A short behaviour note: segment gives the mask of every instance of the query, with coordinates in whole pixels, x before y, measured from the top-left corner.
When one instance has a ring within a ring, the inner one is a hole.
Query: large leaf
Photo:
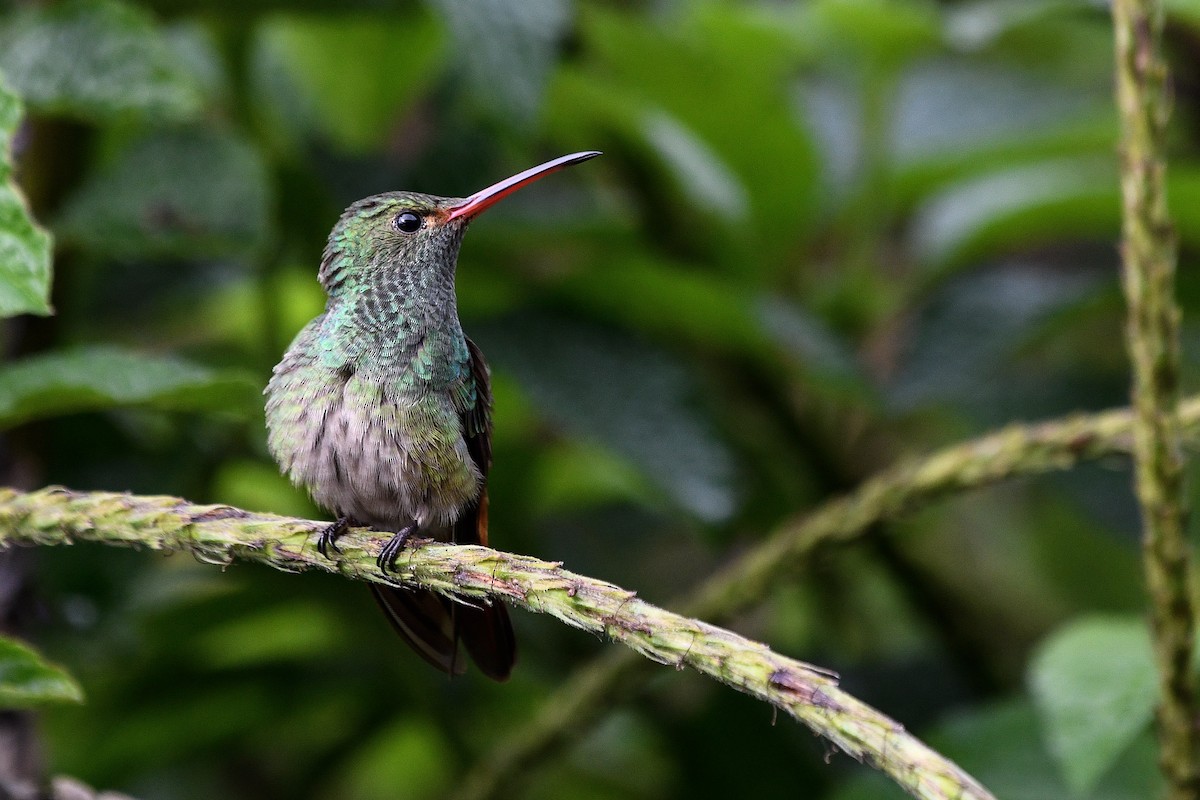
[[[604,262],[582,268],[553,286],[555,300],[589,312],[590,316],[618,322],[672,344],[680,341],[760,361],[775,370],[780,352],[792,358],[803,375],[819,378],[811,383],[813,391],[864,387],[862,376],[847,345],[813,315],[777,296],[761,296],[727,277],[690,269],[686,265],[633,253],[605,252]]]
[[[733,513],[736,501],[731,486],[733,467],[731,454],[695,409],[697,388],[684,368],[662,351],[625,338],[613,332],[603,332],[558,318],[534,318],[527,315],[482,328],[473,328],[473,333],[495,367],[512,372],[546,419],[572,435],[601,446],[628,459],[675,504],[704,520],[719,521]]]
[[[134,141],[89,177],[68,201],[56,227],[61,238],[95,252],[118,255],[197,257],[251,252],[267,239],[269,219],[269,184],[263,160],[251,145],[230,135],[203,130],[155,131]]]
[[[1016,240],[1026,247],[1036,239],[1109,235],[1116,238],[1117,206],[1115,166],[1111,159],[1069,158],[1017,166],[953,185],[934,197],[919,210],[913,228],[913,246],[925,269],[936,271]]]
[[[565,140],[594,142],[601,135],[617,149],[634,150],[654,171],[647,179],[655,226],[679,225],[690,247],[703,248],[708,256],[724,254],[736,270],[759,274],[777,266],[796,238],[816,222],[817,182],[807,179],[819,169],[809,133],[795,120],[787,80],[796,63],[786,24],[748,18],[713,4],[680,4],[657,18],[591,7],[580,8],[580,33],[586,58],[579,64],[560,70],[550,92],[549,123]],[[704,214],[703,225],[681,213],[690,210]]]
[[[914,321],[914,329],[887,394],[891,407],[899,412],[910,411],[928,404],[957,404],[987,418],[1004,418],[1023,411],[1019,402],[1029,399],[1021,394],[1019,355],[1053,317],[1093,294],[1103,276],[1093,271],[1046,270],[1037,263],[1014,262],[1000,268],[973,271],[941,285]],[[1044,389],[1054,383],[1043,374],[1035,375],[1036,389]]]
[[[93,347],[29,357],[0,367],[0,429],[36,418],[128,405],[141,405],[174,410],[206,410],[245,413],[260,401],[256,384],[240,373],[210,369],[167,357],[158,357],[110,347]]]
[[[11,154],[12,140],[22,113],[21,103],[17,96],[9,92],[0,80],[0,318],[22,313],[47,314],[51,312],[48,298],[51,272],[51,238],[32,219],[25,200],[13,180]]]
[[[273,16],[260,25],[255,43],[253,75],[260,108],[272,124],[272,132],[288,147],[303,143],[305,131],[314,131],[350,152],[369,152],[382,146],[411,105],[427,91],[439,75],[445,37],[433,17],[418,6],[406,9],[403,19],[374,16],[325,17]]]
[[[432,0],[446,19],[476,95],[492,110],[522,122],[530,122],[539,111],[548,76],[554,64],[557,47],[571,17],[570,0]]]
[[[96,120],[131,114],[173,118],[194,117],[200,110],[204,99],[201,84],[188,72],[186,60],[177,59],[162,32],[144,11],[112,0],[75,0],[66,3],[27,5],[0,25],[0,69],[34,110]]]
[[[455,760],[453,748],[441,730],[426,720],[401,719],[370,732],[369,738],[359,744],[339,772],[335,790],[326,795],[358,798],[362,800],[389,800],[398,796],[397,787],[403,787],[398,795],[415,800],[423,800],[444,796],[453,779]]]
[[[947,59],[922,64],[905,73],[898,84],[889,134],[891,155],[895,164],[897,200],[904,206],[911,205],[940,183],[998,171],[1033,160],[1042,161],[1093,154],[1109,161],[1115,146],[1116,128],[1109,90],[1103,82],[1055,81],[1044,74],[992,64],[984,67]]]
[[[924,269],[934,273],[978,259],[991,252],[1028,248],[1050,241],[1089,239],[1116,242],[1120,233],[1120,201],[1115,159],[1109,154],[1044,160],[1008,167],[950,185],[919,208],[912,229],[912,245]],[[1200,170],[1195,163],[1183,160],[1173,163],[1167,181],[1168,200],[1181,242],[1192,247],[1200,241]]]
[[[957,714],[923,736],[934,749],[950,758],[983,783],[998,798],[1005,800],[1044,800],[1066,798],[1073,800],[1143,800],[1161,795],[1162,778],[1156,763],[1157,751],[1153,737],[1148,732],[1139,738],[1120,759],[1108,779],[1090,791],[1073,793],[1063,781],[1051,755],[1046,752],[1040,736],[1036,711],[1026,699],[979,707]],[[831,800],[902,800],[910,796],[893,783],[877,774],[861,776],[833,795]]]
[[[905,162],[945,158],[948,153],[975,153],[1001,141],[1038,140],[1084,119],[1095,120],[1108,126],[1110,141],[1114,133],[1109,94],[1105,87],[1068,88],[1039,74],[993,66],[983,67],[948,60],[923,63],[905,74],[899,86],[889,144],[896,159]]]
[[[942,36],[939,17],[930,5],[917,2],[892,2],[888,0],[820,0],[801,6],[797,28],[805,38],[824,51],[825,62],[855,69],[870,67],[883,71],[894,71],[898,66],[936,48]]]
[[[1147,629],[1139,618],[1083,618],[1053,635],[1034,658],[1030,672],[1030,687],[1041,717],[1050,749],[1059,763],[1068,785],[1078,794],[1089,791],[1151,721],[1156,698],[1157,679]]]
[[[25,708],[51,702],[83,702],[83,693],[78,684],[65,670],[44,660],[40,654],[21,642],[5,637],[0,637],[0,708]]]

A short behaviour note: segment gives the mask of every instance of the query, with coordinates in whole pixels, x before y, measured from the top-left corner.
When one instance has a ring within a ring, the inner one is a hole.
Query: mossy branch
[[[1150,600],[1150,618],[1161,693],[1158,715],[1160,759],[1172,800],[1200,797],[1200,743],[1196,724],[1198,711],[1192,669],[1195,616],[1189,549],[1185,529],[1185,510],[1179,410],[1179,310],[1174,298],[1176,241],[1166,202],[1166,125],[1170,110],[1166,87],[1167,70],[1162,55],[1163,8],[1160,0],[1114,0],[1112,7],[1115,34],[1116,96],[1121,125],[1121,155],[1123,284],[1128,306],[1127,339],[1133,370],[1135,484],[1143,515],[1143,560]]]
[[[976,439],[957,444],[884,470],[853,492],[782,524],[764,541],[699,586],[689,597],[675,604],[684,614],[720,621],[761,600],[780,579],[795,572],[820,546],[855,539],[875,524],[952,493],[993,484],[1006,479],[1069,469],[1081,462],[1107,456],[1128,454],[1132,448],[1133,414],[1128,408],[1089,415],[1079,415],[1032,425],[1014,425]],[[500,744],[465,777],[457,800],[488,800],[509,795],[512,785],[530,772],[544,756],[580,737],[635,681],[641,661],[627,652],[615,651],[577,671],[546,699],[530,720],[509,736],[496,737]],[[1192,445],[1200,442],[1200,397],[1191,397],[1180,406],[1181,432]]]
[[[354,528],[338,541],[342,554],[335,562],[321,557],[316,550],[318,536],[327,523],[253,513],[226,506],[198,506],[174,497],[79,492],[53,487],[29,493],[0,488],[0,543],[9,544],[64,545],[78,540],[192,553],[202,561],[225,565],[235,560],[254,561],[287,571],[325,570],[363,581],[425,587],[452,597],[482,602],[495,597],[531,611],[548,614],[571,626],[613,638],[650,660],[679,668],[690,667],[789,713],[845,752],[880,769],[915,797],[931,800],[983,800],[993,796],[966,773],[906,732],[903,726],[842,691],[833,674],[772,652],[768,647],[709,624],[663,610],[614,585],[569,572],[558,563],[477,547],[417,540],[404,550],[396,565],[395,580],[382,575],[374,561],[389,534]]]

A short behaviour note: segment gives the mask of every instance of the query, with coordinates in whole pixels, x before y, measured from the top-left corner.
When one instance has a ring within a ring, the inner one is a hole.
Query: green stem
[[[1133,369],[1135,487],[1143,512],[1143,559],[1150,601],[1150,619],[1161,692],[1158,719],[1161,766],[1167,778],[1169,799],[1183,800],[1200,796],[1200,750],[1197,746],[1197,705],[1192,675],[1194,615],[1190,558],[1185,529],[1185,510],[1179,412],[1179,311],[1173,295],[1176,243],[1165,195],[1165,139],[1169,105],[1165,89],[1167,72],[1161,50],[1163,9],[1158,0],[1113,0],[1113,14],[1116,49],[1116,97],[1121,123],[1121,155],[1123,284],[1128,305],[1127,338]]]
[[[930,800],[983,800],[993,796],[966,773],[906,732],[903,726],[842,691],[833,674],[774,653],[768,647],[709,624],[665,611],[614,585],[569,572],[559,564],[479,547],[420,540],[405,548],[397,563],[394,580],[382,575],[374,560],[389,535],[356,528],[338,541],[341,554],[335,562],[317,555],[316,542],[326,523],[252,513],[225,506],[196,506],[174,497],[148,497],[103,492],[83,493],[53,487],[29,493],[0,488],[0,542],[11,544],[65,545],[77,540],[190,552],[203,561],[225,565],[236,559],[254,561],[287,571],[319,569],[366,581],[424,587],[446,595],[476,599],[498,598],[528,610],[548,614],[571,626],[609,637],[648,659],[680,669],[687,666],[787,712],[849,754],[881,770],[913,796]]]
[[[1083,461],[1131,452],[1133,414],[1127,409],[1091,415],[1080,415],[1029,426],[1016,425],[884,470],[855,491],[781,525],[767,539],[703,583],[686,599],[676,604],[685,614],[720,621],[763,599],[770,587],[794,572],[821,546],[858,538],[873,525],[955,492],[985,486],[1013,477],[1066,470]],[[458,800],[486,800],[511,795],[511,786],[529,773],[544,756],[579,738],[636,683],[640,661],[629,652],[615,651],[579,670],[555,691],[518,731],[499,738],[500,744],[467,774],[457,795]],[[1200,397],[1191,397],[1181,407],[1182,431],[1192,443],[1200,441]]]

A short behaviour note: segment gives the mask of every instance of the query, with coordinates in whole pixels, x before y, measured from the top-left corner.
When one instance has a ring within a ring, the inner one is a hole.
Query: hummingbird
[[[590,150],[559,157],[501,181],[464,199],[401,191],[375,195],[351,204],[335,224],[321,258],[318,278],[327,295],[326,310],[298,332],[265,389],[268,448],[283,471],[337,519],[321,533],[317,549],[326,558],[349,525],[364,525],[394,534],[377,555],[380,569],[389,573],[408,538],[417,535],[455,543],[488,544],[488,475],[491,464],[491,397],[489,369],[479,348],[464,334],[457,312],[455,281],[458,254],[468,223],[501,199],[551,173],[601,154]],[[463,673],[467,665],[459,657],[459,640],[480,670],[491,679],[506,680],[516,660],[516,642],[504,604],[467,605],[426,590],[370,585],[375,597],[397,634],[430,664],[451,675]]]

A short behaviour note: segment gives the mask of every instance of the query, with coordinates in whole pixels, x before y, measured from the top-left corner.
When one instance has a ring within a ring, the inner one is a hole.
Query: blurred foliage
[[[258,391],[292,335],[323,306],[314,274],[325,237],[341,209],[357,198],[398,187],[460,196],[553,155],[597,147],[606,156],[512,197],[471,227],[459,266],[459,312],[493,365],[497,404],[491,526],[498,547],[557,559],[666,603],[793,514],[846,490],[893,460],[1003,423],[1125,403],[1128,383],[1117,272],[1118,203],[1109,21],[1104,8],[1080,0],[599,3],[595,0],[146,1],[13,2],[0,19],[0,315],[47,313],[48,243],[13,186],[8,153],[33,216],[55,234],[54,317],[17,316],[4,323],[0,407],[2,482],[166,493],[290,514],[318,515],[266,456]],[[83,546],[38,554],[36,626],[20,631],[85,687],[87,704],[54,706],[41,715],[50,769],[147,799],[436,797],[526,719],[563,676],[607,646],[540,618],[517,618],[522,660],[510,684],[443,679],[394,640],[365,593],[334,578],[286,576]],[[848,689],[915,730],[1006,798],[1147,798],[1157,787],[1144,672],[1137,515],[1122,462],[944,501],[819,561],[734,625],[786,653],[839,670]],[[867,769],[827,755],[808,733],[690,674],[663,674],[638,706],[620,711],[530,775],[526,797],[898,796]],[[1200,196],[1200,10],[1194,0],[1170,2],[1167,35],[1175,78],[1170,185],[1179,234],[1187,389],[1198,386]]]
[[[1157,680],[1149,641],[1142,621],[1133,616],[1127,619],[1080,619],[1048,638],[1029,668],[1031,689],[1044,721],[1048,746],[1061,763],[1066,781],[1075,795],[1090,791],[1113,761],[1150,722],[1157,700]],[[1096,660],[1096,653],[1108,654],[1105,659]]]
[[[30,219],[24,198],[12,181],[11,147],[12,137],[22,113],[21,101],[0,82],[0,318],[22,313],[44,314],[50,311],[48,301],[51,257],[49,236]]]
[[[5,637],[0,637],[0,704],[7,708],[24,708],[44,703],[70,701],[78,702],[83,700],[82,691],[76,682],[60,668],[48,663],[37,653],[26,645]]]

